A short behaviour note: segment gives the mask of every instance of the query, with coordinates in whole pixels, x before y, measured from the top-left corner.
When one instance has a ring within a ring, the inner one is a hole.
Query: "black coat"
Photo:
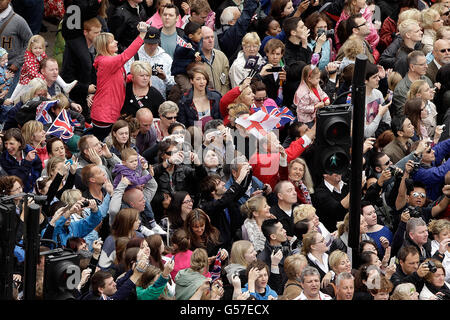
[[[145,107],[151,110],[154,117],[158,117],[158,109],[161,104],[165,101],[163,97],[159,91],[155,88],[151,86],[147,94],[143,98],[138,101],[135,96],[132,89],[133,83],[129,82],[126,86],[126,94],[123,107],[122,106],[121,112],[122,116],[124,114],[131,115],[135,117],[137,111],[141,108],[140,103],[142,104],[142,107]]]
[[[271,269],[271,257],[272,253],[276,248],[270,245],[268,241],[266,241],[264,249],[257,255],[257,259],[266,263],[270,271],[270,275],[268,283],[271,289],[277,292],[278,295],[282,295],[283,293],[284,286],[288,279],[284,270],[284,262],[286,257],[292,254],[288,242],[284,243],[281,248],[283,251],[283,257],[278,265],[280,274],[274,274]]]
[[[270,213],[271,213],[276,216],[277,219],[282,223],[283,227],[286,231],[287,236],[291,236],[290,237],[294,236],[294,217],[292,213],[290,217],[279,207],[278,203],[270,207]],[[296,205],[295,203],[293,206],[292,204],[292,210]]]
[[[93,65],[95,55],[92,55],[87,47],[86,38],[84,36],[65,41],[65,45],[62,67],[61,76],[66,82],[71,82],[78,79],[77,85],[70,91],[70,98],[80,105],[87,105],[86,100],[88,93],[88,88],[90,84],[96,85],[96,71]]]
[[[312,196],[312,202],[317,211],[317,214],[321,221],[327,229],[331,232],[336,229],[336,225],[338,221],[342,221],[349,209],[344,208],[340,202],[349,192],[349,188],[348,184],[345,184],[342,189],[340,194],[336,192],[331,192],[325,185],[323,181],[316,189],[315,187],[315,192]]]
[[[183,124],[187,127],[193,126],[195,121],[198,121],[198,114],[193,103],[193,87],[181,98],[179,105],[178,121]],[[212,89],[206,88],[206,95],[210,103],[210,116],[214,119],[222,119],[219,106],[220,100],[222,96],[218,91]]]
[[[130,46],[132,42],[136,39],[139,34],[137,27],[138,23],[142,21],[146,21],[148,18],[146,13],[143,8],[142,4],[139,4],[139,11],[135,8],[131,7],[127,0],[125,3],[118,7],[116,9],[114,13],[111,17],[108,22],[108,26],[111,32],[114,36],[118,43],[119,52],[123,52],[126,48]]]
[[[288,68],[293,63],[297,61],[302,61],[306,63],[306,64],[310,63],[310,62],[312,55],[312,51],[308,48],[303,48],[301,44],[297,45],[288,40],[286,42],[284,57],[284,60],[287,67]]]
[[[219,229],[225,250],[231,250],[232,243],[236,238],[236,234],[244,222],[245,216],[241,214],[240,209],[237,201],[244,195],[250,181],[250,179],[245,179],[241,184],[234,182],[222,197],[221,199],[216,200],[212,198],[203,198],[200,200],[199,207],[207,213],[211,220],[212,225]],[[229,215],[230,221],[228,221],[225,210],[227,210]]]

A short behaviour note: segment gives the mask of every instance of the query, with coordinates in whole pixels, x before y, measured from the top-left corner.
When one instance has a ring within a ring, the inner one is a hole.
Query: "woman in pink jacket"
[[[298,121],[307,124],[310,129],[313,126],[315,122],[317,110],[330,104],[330,100],[326,93],[321,88],[319,84],[320,78],[320,71],[317,67],[313,67],[310,65],[306,65],[302,71],[302,79],[300,84],[295,93],[293,101],[297,108],[297,117]]]
[[[126,73],[124,68],[124,64],[137,53],[142,44],[147,31],[147,24],[144,22],[140,22],[137,27],[140,33],[138,37],[133,42],[123,53],[117,55],[118,48],[117,42],[111,33],[102,33],[97,36],[94,41],[94,45],[97,52],[97,55],[93,64],[97,71],[97,88],[91,108],[91,117],[93,125],[93,133],[101,141],[108,135],[111,130],[112,125],[116,122],[120,115],[120,111],[124,103],[125,97],[125,89]]]

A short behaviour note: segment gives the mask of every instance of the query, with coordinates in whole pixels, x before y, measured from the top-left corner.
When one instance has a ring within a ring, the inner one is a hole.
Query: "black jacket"
[[[234,182],[222,197],[221,199],[216,200],[212,198],[203,198],[200,200],[199,207],[207,213],[211,220],[211,223],[220,231],[223,242],[224,249],[231,250],[232,243],[236,240],[236,234],[244,222],[245,218],[241,213],[238,205],[238,201],[245,193],[251,180],[252,179],[244,179],[241,184]],[[228,220],[226,210],[229,216],[229,222]]]
[[[424,282],[423,278],[419,277],[416,271],[412,273],[413,274],[407,275],[402,271],[401,265],[397,265],[397,267],[396,272],[392,275],[390,280],[394,286],[395,287],[400,284],[405,283],[412,283],[416,287],[416,291],[419,292],[423,289],[424,283]]]
[[[277,248],[270,245],[266,240],[265,247],[257,256],[257,260],[263,261],[268,266],[270,271],[270,275],[268,283],[271,288],[276,291],[278,295],[283,295],[284,286],[288,279],[284,271],[284,262],[286,257],[292,254],[288,242],[284,243],[281,248],[283,252],[283,257],[278,265],[279,269],[279,274],[273,273],[271,269],[271,256],[273,251],[280,248],[280,247]]]
[[[148,18],[146,13],[141,4],[139,4],[139,11],[135,8],[131,7],[127,0],[125,3],[118,7],[116,9],[114,13],[111,17],[108,22],[108,26],[110,30],[114,35],[115,38],[118,42],[119,52],[123,52],[136,38],[139,34],[137,27],[138,23],[142,21],[146,21]]]
[[[80,9],[81,17],[81,24],[74,27],[73,17],[74,13],[73,12],[66,12],[63,19],[62,28],[62,35],[66,41],[73,39],[77,37],[83,36],[83,22],[98,16],[98,12],[101,4],[98,0],[67,0],[63,2],[66,9],[71,5],[73,5]]]
[[[193,87],[180,99],[179,106],[178,121],[182,123],[187,127],[193,126],[195,121],[198,121],[198,114],[193,103]],[[220,111],[219,103],[220,105],[221,94],[217,91],[212,89],[206,88],[206,95],[210,103],[210,116],[214,119],[222,119]]]
[[[423,245],[424,250],[425,252],[425,256],[423,253],[420,249],[418,245],[410,238],[409,234],[405,234],[405,239],[403,243],[403,246],[414,246],[418,250],[420,257],[420,263],[429,258],[435,259],[441,262],[443,261],[444,256],[439,253],[441,252],[437,251],[432,255],[431,254],[431,241],[432,240],[428,239],[427,243]]]
[[[290,217],[279,207],[278,203],[277,203],[270,208],[270,213],[271,213],[276,216],[277,219],[282,223],[283,227],[286,231],[287,236],[291,236],[290,237],[294,236],[294,217],[292,213]],[[293,208],[298,204],[295,204],[291,206],[293,211]]]
[[[312,196],[312,203],[316,210],[321,222],[322,222],[327,229],[331,232],[336,229],[336,223],[343,220],[348,210],[342,206],[341,201],[349,192],[349,188],[348,184],[344,184],[340,194],[336,192],[331,192],[325,185],[323,180],[320,185],[315,189],[315,192]]]
[[[93,65],[95,54],[93,56],[87,47],[86,38],[84,36],[65,41],[65,45],[62,67],[61,76],[66,82],[71,82],[78,79],[77,85],[70,91],[70,98],[80,105],[87,105],[86,100],[88,93],[88,88],[90,84],[96,85],[96,71]]]
[[[285,48],[284,59],[286,67],[289,68],[291,64],[297,61],[302,61],[306,63],[307,64],[309,64],[312,56],[312,52],[309,48],[305,48],[300,44],[297,45],[293,43],[289,40],[287,40],[286,43]]]
[[[159,91],[155,87],[151,86],[147,94],[143,98],[138,101],[135,96],[132,89],[133,84],[134,83],[130,82],[126,84],[126,94],[123,106],[121,110],[121,114],[131,115],[135,118],[136,113],[140,108],[145,107],[151,110],[153,115],[156,116],[158,115],[158,109],[161,104],[165,101],[163,97]],[[142,107],[139,105],[142,104]]]

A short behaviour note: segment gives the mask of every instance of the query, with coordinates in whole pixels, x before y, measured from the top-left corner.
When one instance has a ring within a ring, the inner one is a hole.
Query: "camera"
[[[152,67],[152,75],[154,76],[156,76],[160,73],[157,70],[157,68],[163,69],[163,65],[159,64],[154,64]]]
[[[388,166],[388,168],[390,172],[393,177],[397,177],[401,175],[401,172],[396,170],[398,168],[393,165],[389,165],[391,166]]]
[[[416,207],[412,206],[408,206],[404,211],[409,211],[410,217],[418,218],[422,216],[421,213],[421,208]]]
[[[332,29],[328,30],[322,29],[318,29],[317,33],[317,37],[320,37],[323,33],[324,35],[325,33],[327,38],[331,38],[334,37],[334,30]]]
[[[430,271],[430,272],[435,273],[437,270],[437,268],[434,262],[430,260],[427,262],[427,266]]]
[[[88,207],[89,205],[89,200],[84,200],[81,205],[83,206],[81,207]]]

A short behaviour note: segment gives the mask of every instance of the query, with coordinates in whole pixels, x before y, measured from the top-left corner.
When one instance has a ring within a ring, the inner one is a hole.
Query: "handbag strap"
[[[6,27],[15,15],[16,14],[14,11],[13,13],[8,20],[4,23],[0,29],[0,35],[1,35]]]

